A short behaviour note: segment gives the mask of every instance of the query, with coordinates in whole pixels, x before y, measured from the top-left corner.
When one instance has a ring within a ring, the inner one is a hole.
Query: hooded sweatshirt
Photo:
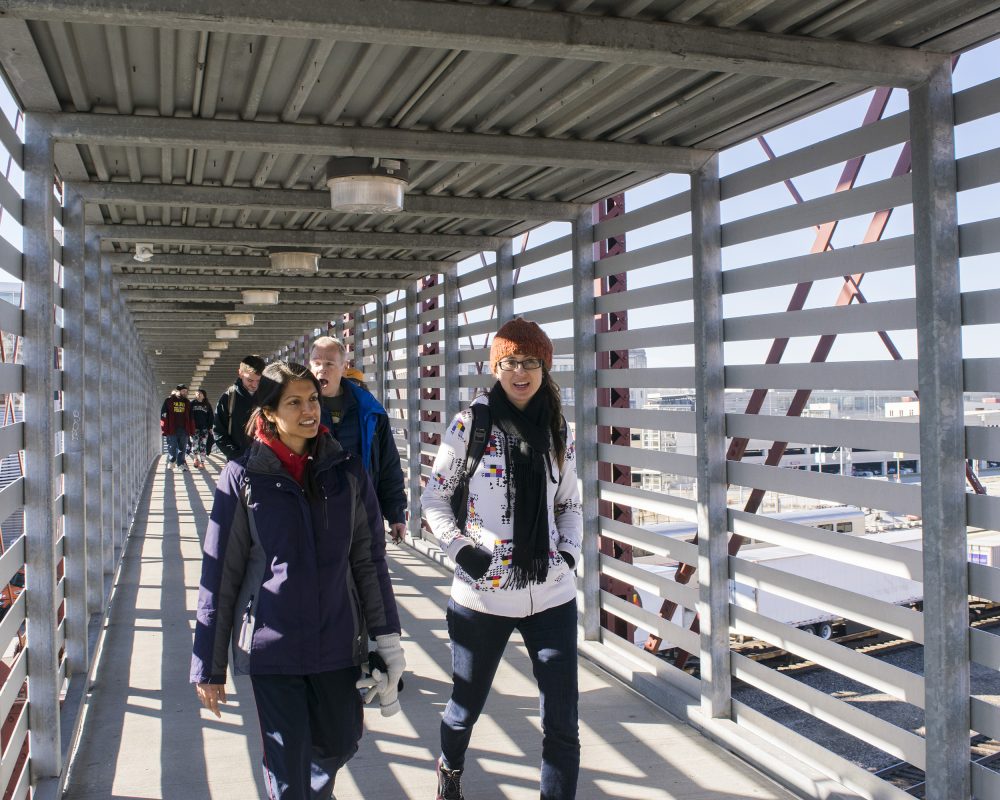
[[[191,402],[177,393],[172,393],[165,400],[161,408],[160,422],[161,434],[165,436],[172,436],[183,429],[189,435],[193,435],[195,431],[194,420],[191,411]]]

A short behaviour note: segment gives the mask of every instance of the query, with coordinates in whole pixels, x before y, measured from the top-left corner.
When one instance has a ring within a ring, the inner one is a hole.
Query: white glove
[[[391,716],[400,710],[398,699],[398,685],[406,664],[404,655],[401,647],[399,634],[385,634],[376,637],[376,651],[385,663],[388,672],[386,688],[379,691],[382,716]],[[373,676],[381,672],[378,670],[374,670]]]
[[[387,687],[387,675],[380,670],[374,669],[370,675],[365,675],[356,682],[356,688],[362,692],[362,699],[365,704],[369,703],[377,697],[381,696]]]

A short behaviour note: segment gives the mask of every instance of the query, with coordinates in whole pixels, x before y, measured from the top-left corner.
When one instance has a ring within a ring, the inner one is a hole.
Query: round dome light
[[[404,196],[408,183],[408,168],[406,162],[400,159],[382,158],[345,157],[329,159],[326,166],[326,182],[331,194],[331,209],[337,212],[359,214],[382,214],[397,213],[403,210]]]

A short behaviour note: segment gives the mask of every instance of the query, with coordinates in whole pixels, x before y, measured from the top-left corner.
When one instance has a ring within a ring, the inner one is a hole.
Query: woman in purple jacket
[[[335,774],[355,753],[363,730],[360,688],[367,690],[366,701],[379,696],[384,716],[399,711],[396,688],[405,663],[400,644],[400,625],[384,555],[383,521],[371,483],[358,459],[343,450],[320,423],[319,384],[305,366],[278,361],[265,368],[258,393],[259,405],[247,426],[253,441],[246,456],[228,463],[220,475],[205,540],[191,676],[201,703],[218,717],[224,702],[230,645],[233,653],[233,672],[250,675],[263,738],[265,782],[271,799],[296,800],[332,797]],[[368,637],[373,638],[384,670],[374,669],[363,679],[360,667],[368,659]]]

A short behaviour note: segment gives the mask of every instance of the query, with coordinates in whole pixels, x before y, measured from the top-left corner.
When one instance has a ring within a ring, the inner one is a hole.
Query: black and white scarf
[[[530,583],[543,583],[547,576],[549,549],[549,535],[546,479],[550,478],[549,463],[551,407],[547,395],[543,390],[536,393],[523,411],[516,408],[509,399],[498,381],[488,394],[491,420],[505,434],[506,442],[504,449],[508,474],[507,489],[508,510],[513,496],[513,553],[509,585],[514,589],[524,588]]]

